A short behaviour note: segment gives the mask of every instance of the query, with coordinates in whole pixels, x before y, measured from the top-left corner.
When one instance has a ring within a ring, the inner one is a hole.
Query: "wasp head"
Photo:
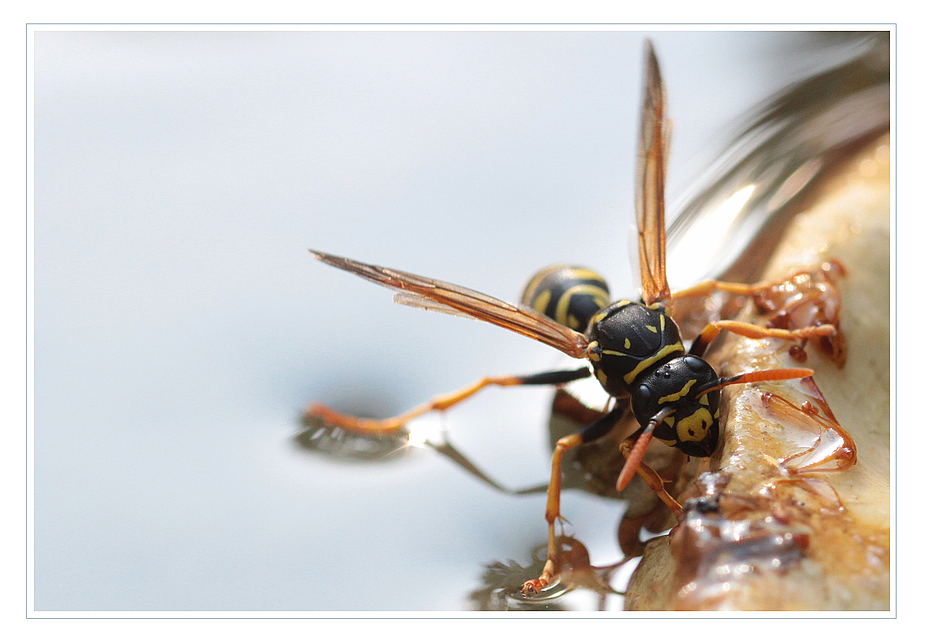
[[[717,376],[711,366],[699,357],[686,355],[668,361],[644,376],[631,398],[633,411],[640,424],[644,426],[657,414],[668,407],[674,411],[654,429],[654,436],[690,456],[705,457],[712,455],[718,445],[719,431],[719,392],[715,390],[700,394],[699,390],[709,383],[716,382]]]

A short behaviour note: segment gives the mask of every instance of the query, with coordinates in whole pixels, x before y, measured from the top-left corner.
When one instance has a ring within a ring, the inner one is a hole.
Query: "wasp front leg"
[[[626,472],[638,474],[672,512],[676,518],[680,517],[682,506],[665,488],[664,481],[655,470],[640,460],[646,444],[641,445],[642,449],[633,450],[641,440],[647,443],[652,434],[644,431],[645,428],[640,427],[637,431],[622,441],[620,445],[620,450],[627,462]],[[621,481],[617,483],[619,489],[626,484]]]
[[[574,448],[601,438],[611,431],[623,416],[627,409],[624,401],[618,401],[617,406],[605,415],[588,426],[580,432],[564,437],[557,442],[552,459],[551,474],[545,518],[548,524],[548,540],[547,559],[540,577],[526,582],[521,591],[526,595],[537,594],[549,585],[560,573],[555,532],[555,522],[561,518],[560,505],[562,478],[562,460],[565,453]]]

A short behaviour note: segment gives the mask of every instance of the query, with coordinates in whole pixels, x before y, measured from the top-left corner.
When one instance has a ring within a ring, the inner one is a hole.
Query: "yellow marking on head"
[[[605,389],[607,385],[607,377],[605,373],[600,369],[595,370],[595,375],[601,384]]]
[[[672,415],[666,418],[665,418],[663,422],[670,427],[674,428],[675,422],[676,420],[674,415]]]
[[[645,329],[646,328],[652,332],[657,334],[658,330],[655,326],[650,325],[646,325]]]
[[[635,369],[624,376],[624,381],[630,385],[640,372],[657,362],[674,353],[684,351],[682,342],[678,342],[664,347],[654,355],[638,363]]]
[[[696,383],[696,379],[690,379],[680,390],[675,393],[664,396],[659,399],[658,403],[662,405],[669,402],[675,402],[684,396],[688,394],[692,386]]]
[[[659,439],[665,444],[668,446],[672,447],[676,445],[677,444],[677,440]]]
[[[631,345],[629,338],[626,338],[624,343],[624,347],[627,349],[630,349]]]
[[[679,440],[687,442],[699,442],[704,440],[713,424],[713,419],[706,407],[701,407],[687,417],[678,420],[677,433]]]
[[[701,405],[705,406],[709,406],[708,394],[703,394],[698,401]]]

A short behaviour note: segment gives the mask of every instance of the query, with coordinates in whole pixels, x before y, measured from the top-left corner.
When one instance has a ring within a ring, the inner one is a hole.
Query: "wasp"
[[[798,341],[835,335],[835,328],[829,324],[794,329],[768,328],[728,319],[709,322],[687,350],[670,310],[674,299],[704,296],[716,291],[753,296],[759,286],[711,280],[672,295],[666,276],[664,187],[669,131],[662,74],[651,42],[645,42],[646,69],[638,148],[635,201],[642,299],[611,302],[606,280],[591,270],[576,266],[555,266],[543,269],[530,280],[518,306],[458,285],[312,250],[318,260],[397,291],[396,303],[479,319],[531,338],[588,363],[580,367],[523,376],[488,377],[452,393],[439,396],[403,414],[385,420],[348,416],[318,404],[310,405],[305,416],[351,431],[386,434],[401,431],[410,420],[428,411],[445,410],[488,386],[561,385],[593,375],[614,402],[611,409],[579,432],[560,439],[554,447],[545,516],[549,535],[547,560],[539,578],[525,582],[521,591],[528,596],[546,588],[558,574],[555,523],[559,519],[563,455],[569,450],[607,435],[627,412],[633,414],[640,427],[619,444],[625,462],[616,484],[622,491],[637,472],[678,516],[681,506],[668,494],[659,475],[641,461],[652,436],[692,457],[710,457],[718,447],[720,390],[729,385],[809,377],[813,370],[794,368],[773,369],[720,377],[703,356],[711,341],[723,330],[754,339],[769,338]]]

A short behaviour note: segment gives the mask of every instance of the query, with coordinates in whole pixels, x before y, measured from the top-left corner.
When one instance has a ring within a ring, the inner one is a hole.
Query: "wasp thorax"
[[[572,329],[581,332],[585,331],[592,316],[610,303],[607,283],[598,273],[582,267],[562,265],[548,267],[538,272],[528,283],[521,298],[522,303]]]
[[[608,392],[618,397],[625,395],[635,389],[638,378],[649,370],[684,351],[678,327],[668,316],[664,307],[657,304],[649,306],[626,299],[612,304],[592,317],[587,333],[590,341],[589,353],[596,375]]]

